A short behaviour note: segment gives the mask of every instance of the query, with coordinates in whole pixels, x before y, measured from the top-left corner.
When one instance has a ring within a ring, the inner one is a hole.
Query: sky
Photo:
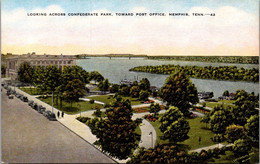
[[[1,0],[1,53],[25,54],[26,53],[36,52],[36,54],[90,54],[130,54],[165,55],[195,55],[218,56],[226,55],[229,56],[257,56],[259,52],[259,0],[253,0],[178,0],[97,0],[22,0]],[[116,13],[147,13],[147,16],[116,16]],[[69,13],[98,13],[98,16],[68,16]],[[188,13],[190,16],[169,16],[169,13]],[[48,16],[27,16],[33,13],[46,13]],[[49,13],[65,13],[66,16],[49,16]],[[215,14],[215,16],[206,15],[202,16],[193,16],[192,13]],[[149,16],[150,13],[164,13],[166,16]],[[114,16],[99,16],[101,13],[110,13]]]

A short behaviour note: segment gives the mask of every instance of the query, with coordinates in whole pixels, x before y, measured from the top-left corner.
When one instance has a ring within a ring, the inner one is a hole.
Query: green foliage
[[[223,92],[223,96],[224,96],[228,97],[229,95],[229,91],[227,90]]]
[[[49,65],[44,72],[43,86],[49,91],[50,91],[54,92],[57,88],[57,87],[61,85],[61,71],[56,67],[58,66],[50,65]]]
[[[134,121],[131,118],[133,114],[133,111],[130,104],[129,100],[121,100],[117,95],[116,99],[106,111],[107,118],[103,120],[95,118],[90,121],[89,122],[90,127],[93,132],[97,137],[98,139],[95,144],[100,145],[103,151],[109,152],[110,156],[116,157],[120,159],[125,159],[132,154],[133,150],[138,146],[137,140],[140,140],[140,136],[134,131],[141,122],[140,118]]]
[[[108,79],[103,80],[105,81],[100,81],[98,86],[100,90],[101,91],[105,92],[106,90],[107,92],[110,86],[110,84],[108,80]]]
[[[102,112],[101,111],[99,108],[97,109],[96,110],[93,114],[97,117],[101,117]]]
[[[118,94],[125,96],[128,96],[130,92],[130,87],[126,86],[122,85],[124,86],[120,86],[120,90],[119,88]]]
[[[158,114],[158,113],[161,109],[159,104],[157,103],[154,104],[153,102],[150,106],[150,111],[148,112],[153,113],[156,115]]]
[[[233,63],[250,64],[259,64],[259,57],[257,56],[147,56],[149,60],[150,59],[161,59],[170,60],[187,61],[196,61],[205,62],[222,63]]]
[[[140,82],[140,89],[146,91],[150,91],[150,83],[148,79],[147,78],[143,78]]]
[[[147,91],[143,90],[141,90],[139,94],[139,99],[144,101],[148,100],[149,94],[151,94]]]
[[[100,82],[104,80],[104,77],[97,71],[92,71],[94,72],[90,72],[89,79],[89,80],[93,80],[96,82],[94,83],[99,82]]]
[[[247,121],[247,123],[245,125],[246,134],[248,135],[252,142],[259,143],[259,115],[252,115]]]
[[[25,62],[24,62],[19,66],[18,73],[18,80],[25,83],[32,83],[33,77],[33,69],[30,65],[29,63]]]
[[[232,113],[231,112],[231,107],[224,108],[226,107],[222,106],[217,106],[213,108],[213,109],[210,113],[210,121],[209,119],[210,128],[213,132],[218,133],[224,133],[225,131],[227,126],[231,125],[233,123],[233,119],[234,117]]]
[[[232,112],[234,113],[235,119],[236,124],[242,125],[246,124],[247,120],[248,119],[253,115],[258,115],[259,111],[254,108],[257,108],[259,106],[257,96],[252,95],[254,94],[249,94],[243,90],[238,90],[237,92],[236,90],[235,100],[236,98],[235,105],[238,107],[234,108]]]
[[[3,64],[1,64],[1,75],[5,75],[6,73],[6,66]]]
[[[184,73],[180,72],[175,72],[167,78],[165,83],[161,89],[160,90],[160,94],[163,99],[164,100],[171,105],[178,107],[185,116],[187,116],[190,114],[188,110],[191,106],[190,103],[193,104],[197,103],[198,102],[198,98],[197,89],[195,86]]]
[[[131,158],[127,163],[138,163],[136,164],[143,163],[192,163],[196,161],[191,161],[191,159],[187,152],[184,151],[179,149],[177,146],[170,144],[157,144],[154,149],[151,148],[147,150],[143,148],[140,148],[138,152],[134,155]]]
[[[89,101],[91,105],[92,104],[93,104],[95,100],[92,99]]]
[[[226,128],[225,137],[229,143],[233,143],[235,141],[239,139],[242,139],[246,137],[246,136],[243,126],[235,125],[231,125]]]
[[[219,143],[224,141],[225,139],[224,135],[222,134],[214,134],[213,138],[212,139],[213,142],[215,142]]]
[[[233,146],[232,147],[233,152],[237,155],[244,155],[248,154],[248,153],[251,149],[252,147],[248,141],[249,140],[243,139],[239,139],[235,141]]]
[[[140,97],[139,96],[140,88],[137,84],[137,86],[132,86],[130,89],[130,93],[131,97],[136,98]]]
[[[231,80],[232,81],[247,81],[258,82],[259,80],[259,70],[254,68],[252,69],[237,68],[236,66],[224,66],[216,67],[208,66],[204,67],[198,66],[188,66],[172,65],[168,64],[170,65],[149,66],[141,66],[135,67],[130,69],[130,71],[143,72],[155,73],[160,74],[171,74],[177,71],[182,71],[186,73],[191,77],[195,78],[208,79]]]
[[[68,82],[68,84],[66,85],[64,94],[65,100],[72,103],[72,102],[76,102],[80,99],[79,98],[84,96],[85,94],[85,86],[83,82],[78,79],[74,79],[74,80]]]
[[[174,142],[175,143],[184,141],[189,138],[188,135],[187,135],[190,129],[189,123],[184,119],[183,115],[177,107],[170,107],[159,119],[159,121],[161,124],[159,128],[163,134],[164,135],[160,138],[164,140],[169,139],[170,142]]]
[[[112,84],[112,86],[110,86],[109,91],[112,93],[117,93],[119,89],[119,85],[117,84]]]

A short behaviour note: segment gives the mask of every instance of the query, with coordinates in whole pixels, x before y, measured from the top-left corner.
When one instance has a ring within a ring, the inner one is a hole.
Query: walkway
[[[233,145],[234,144],[223,145],[225,144],[220,143],[218,144],[217,144],[209,146],[203,147],[193,150],[189,151],[189,153],[195,152],[199,152],[203,150],[207,150],[206,151],[210,149],[219,148],[226,147],[224,146],[229,147]]]
[[[83,139],[90,143],[91,144],[95,147],[96,147],[93,143],[97,140],[96,136],[92,134],[90,128],[76,119],[76,118],[80,116],[93,117],[92,114],[93,114],[95,110],[91,110],[89,111],[81,112],[80,114],[72,115],[64,114],[64,118],[57,118],[58,121],[63,125]],[[149,148],[155,145],[157,136],[154,128],[148,121],[144,120],[143,119],[143,123],[140,127],[141,131],[141,141],[139,144],[140,148],[141,147]],[[53,108],[48,104],[44,102],[41,101],[35,97],[30,95],[27,93],[23,91],[18,88],[16,88],[16,92],[17,92],[27,97],[28,97],[28,99],[33,101],[39,105],[46,107],[46,110],[53,111],[57,116],[58,109],[54,108]],[[133,114],[133,119],[139,118],[148,113],[142,113],[138,114]],[[124,163],[128,160],[119,160],[114,158],[117,162]],[[148,106],[151,104],[143,104]],[[105,109],[101,109],[101,111],[105,111]]]

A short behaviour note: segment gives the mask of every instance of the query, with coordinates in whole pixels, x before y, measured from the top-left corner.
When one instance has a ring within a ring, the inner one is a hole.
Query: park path
[[[92,134],[90,128],[76,119],[77,117],[82,116],[93,118],[92,114],[93,114],[95,110],[90,110],[88,111],[82,112],[78,114],[72,115],[66,114],[65,113],[63,118],[57,118],[58,121],[67,128],[73,132],[86,141],[91,144],[95,147],[100,150],[100,149],[93,144],[97,139],[95,135]],[[141,140],[139,143],[139,147],[143,147],[147,149],[155,146],[156,142],[157,134],[154,128],[147,120],[143,119],[142,123],[140,127],[141,131]],[[56,115],[57,116],[58,109],[54,108],[50,105],[40,100],[35,96],[30,95],[27,93],[23,91],[18,88],[14,89],[23,95],[28,97],[28,99],[33,101],[39,105],[46,107],[46,110],[53,111]],[[134,113],[132,117],[132,119],[142,118],[145,115],[150,113],[148,112],[144,112],[146,113]],[[143,107],[148,107],[151,105],[149,104],[141,104],[139,105],[133,105],[132,108]],[[214,145],[208,147],[204,147],[199,149],[193,150],[191,151],[198,151],[204,149],[209,149],[213,146],[213,148],[217,146],[215,145]],[[153,98],[148,98],[154,101],[155,103],[159,103],[160,105],[165,104],[161,101]],[[125,163],[129,159],[123,160],[121,160],[114,158],[113,159],[120,163]],[[193,112],[195,113],[200,117],[205,116],[202,114],[197,112]],[[165,113],[165,110],[162,110],[158,113]],[[86,98],[82,98],[86,101],[90,100]],[[100,110],[104,112],[107,109],[102,109]],[[104,102],[100,102],[98,103],[102,103]],[[97,103],[97,101],[94,102]]]
[[[229,144],[227,145],[220,143],[218,144],[217,144],[209,146],[198,148],[199,149],[190,150],[189,153],[195,152],[199,152],[198,153],[203,150],[206,150],[207,152],[207,150],[216,148],[229,147],[233,145],[234,144]]]

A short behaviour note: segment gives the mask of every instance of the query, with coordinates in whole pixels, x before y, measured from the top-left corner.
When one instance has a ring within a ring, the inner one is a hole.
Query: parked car
[[[11,95],[10,91],[7,91],[6,94],[7,96]]]
[[[32,107],[32,106],[34,103],[34,101],[30,100],[32,101],[28,101],[28,105]]]
[[[55,114],[50,111],[47,111],[42,114],[47,118],[52,121],[57,121]]]
[[[14,97],[11,95],[8,96],[9,99],[13,99]]]
[[[38,109],[38,107],[37,103],[33,103],[32,108],[36,110]]]
[[[24,102],[28,102],[28,98],[26,96],[22,96],[22,99],[20,99]]]
[[[45,113],[46,109],[45,107],[40,107],[42,108],[38,109],[38,112],[42,114]]]

